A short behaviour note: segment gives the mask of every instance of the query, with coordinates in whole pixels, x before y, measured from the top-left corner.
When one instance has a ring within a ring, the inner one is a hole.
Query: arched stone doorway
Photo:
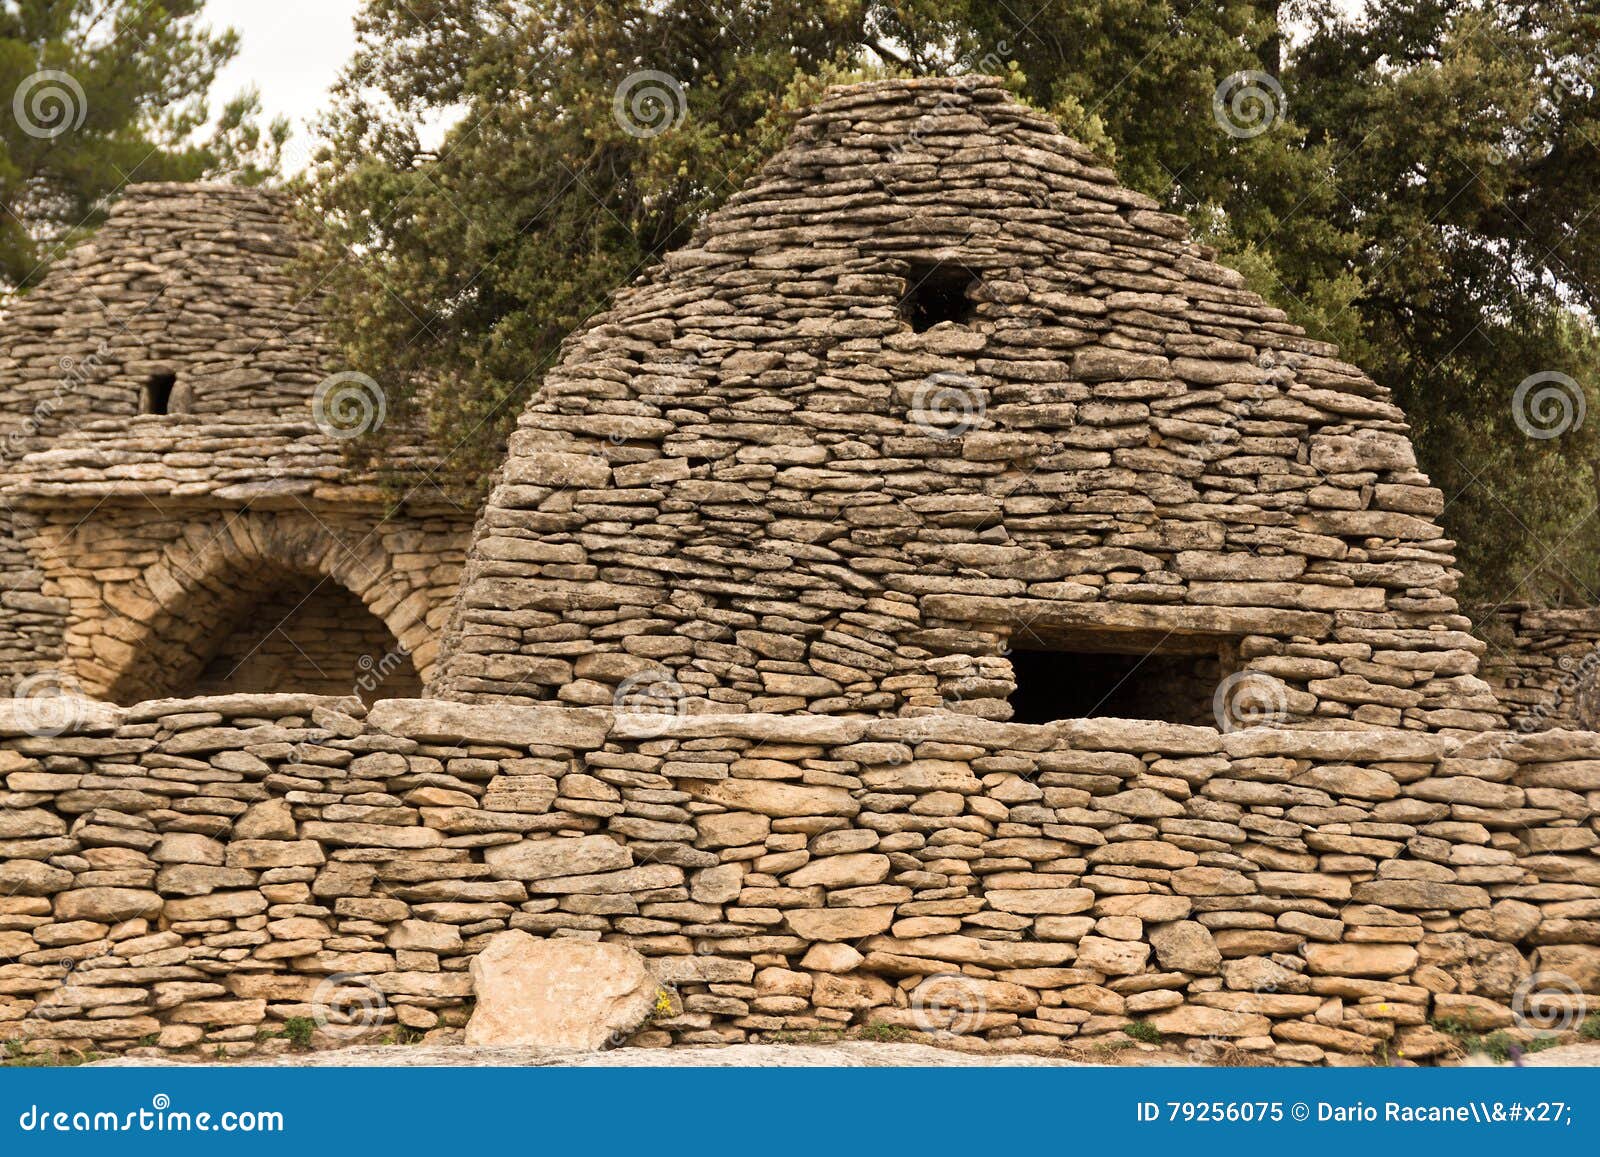
[[[421,695],[421,682],[409,652],[357,596],[330,577],[265,567],[234,587],[224,599],[204,600],[189,613],[161,615],[137,660],[124,669],[110,687],[110,699],[125,704],[153,698],[230,693],[294,692],[333,695],[357,694],[368,701]]]
[[[66,633],[66,672],[90,696],[127,704],[147,699],[224,692],[292,691],[388,698],[419,695],[438,646],[427,617],[439,601],[414,559],[394,553],[398,539],[379,523],[331,528],[327,521],[307,514],[246,512],[181,525],[153,559],[148,554],[134,566],[105,568],[105,559],[117,560],[81,523],[63,536],[40,534],[33,547],[58,589],[75,595]]]
[[[290,691],[343,696],[354,691],[369,702],[381,698],[414,697],[421,695],[421,682],[410,656],[379,619],[370,612],[354,594],[330,580],[298,575],[241,608],[193,683],[193,695]]]

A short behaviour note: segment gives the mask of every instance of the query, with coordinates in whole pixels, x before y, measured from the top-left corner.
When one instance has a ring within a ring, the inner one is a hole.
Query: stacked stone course
[[[246,412],[268,420],[308,401],[336,355],[317,323],[316,305],[292,266],[304,244],[285,201],[271,191],[224,186],[151,183],[129,186],[98,233],[67,252],[38,287],[6,303],[6,342],[0,350],[0,428],[9,433],[29,425],[28,438],[71,428],[81,418],[139,415],[144,388],[154,374],[173,374],[172,411],[219,418]]]
[[[1437,1057],[1451,1044],[1430,1020],[1508,1026],[1531,970],[1557,971],[1600,994],[1600,866],[1592,804],[1600,786],[1600,736],[1569,732],[1453,738],[1368,731],[1218,730],[1125,720],[1083,720],[1033,728],[945,713],[895,720],[749,715],[692,718],[390,699],[375,705],[302,696],[228,696],[92,709],[59,738],[14,735],[1,745],[0,1035],[41,1047],[252,1053],[292,1018],[322,1016],[325,1044],[344,1040],[337,993],[357,992],[366,1036],[407,1028],[451,1040],[470,1012],[469,960],[497,930],[620,941],[645,954],[674,1003],[635,1043],[717,1043],[871,1024],[958,1031],[1002,1049],[1092,1042],[1145,1019],[1173,1039],[1226,1044],[1260,1058],[1297,1063]]]
[[[0,529],[0,676],[49,671],[108,703],[48,696],[0,702],[0,1035],[28,1048],[240,1055],[288,1047],[287,1026],[311,1017],[324,1044],[402,1030],[456,1040],[472,1008],[471,961],[499,931],[622,942],[640,951],[671,997],[635,1044],[706,1044],[875,1025],[960,1034],[994,1049],[1094,1045],[1143,1020],[1171,1039],[1291,1064],[1437,1059],[1452,1046],[1435,1021],[1526,1033],[1553,985],[1561,1015],[1600,995],[1600,735],[1578,731],[1543,656],[1590,645],[1588,620],[1518,612],[1519,659],[1477,674],[1482,643],[1459,610],[1441,495],[1417,469],[1402,415],[1385,390],[1285,321],[1166,216],[988,77],[834,89],[757,179],[571,342],[524,414],[474,538],[421,445],[398,452],[407,498],[396,506],[306,413],[329,351],[288,270],[299,241],[271,194],[159,186],[137,196],[6,319],[23,337],[0,355],[0,404],[10,424]],[[1111,683],[1145,655],[1141,707],[1169,721],[1103,718],[1010,724],[1014,699],[1047,709],[1055,685]],[[295,690],[336,686],[341,652],[378,649],[366,698],[243,694],[166,698],[278,679],[297,648],[316,664]],[[1273,725],[1235,730],[1221,691],[1251,679]],[[138,415],[151,374],[173,375],[174,413]],[[955,315],[938,321],[917,288],[931,278]],[[252,645],[277,614],[292,620],[281,641]]]

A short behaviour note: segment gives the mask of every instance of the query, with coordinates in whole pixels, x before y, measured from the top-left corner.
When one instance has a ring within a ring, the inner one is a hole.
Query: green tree
[[[200,24],[202,0],[0,0],[0,288],[25,287],[40,278],[50,259],[100,221],[107,200],[127,183],[220,176],[255,182],[273,171],[290,126],[282,120],[262,128],[256,94],[247,92],[227,102],[212,124],[207,98],[218,71],[238,50],[233,31],[214,33]]]
[[[1324,12],[1295,59],[1293,100],[1311,141],[1328,145],[1335,160],[1328,180],[1339,189],[1335,220],[1361,234],[1358,358],[1377,379],[1392,387],[1413,422],[1421,460],[1450,501],[1442,521],[1459,537],[1469,599],[1600,603],[1600,543],[1595,466],[1600,456],[1600,345],[1592,319],[1600,286],[1600,236],[1591,224],[1600,208],[1600,101],[1600,15],[1591,4],[1560,0],[1518,3],[1385,0],[1361,24]],[[1518,386],[1528,378],[1559,373],[1571,380],[1533,384],[1517,402]]]
[[[687,239],[695,221],[726,198],[782,140],[789,110],[823,78],[859,63],[860,48],[872,36],[863,3],[579,4],[558,0],[370,0],[358,21],[360,43],[326,127],[334,143],[313,190],[316,218],[332,226],[324,281],[339,310],[352,363],[385,382],[397,413],[423,411],[436,436],[466,473],[484,477],[498,462],[505,433],[560,342],[638,270]],[[444,109],[460,116],[435,154],[421,151],[418,133]],[[437,382],[419,399],[415,383]]]

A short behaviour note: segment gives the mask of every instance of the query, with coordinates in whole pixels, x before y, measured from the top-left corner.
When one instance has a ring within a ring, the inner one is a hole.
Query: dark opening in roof
[[[917,263],[912,265],[906,279],[906,290],[901,307],[903,316],[910,322],[915,332],[923,332],[943,322],[965,324],[975,312],[970,290],[978,281],[971,271],[961,266],[944,263]]]

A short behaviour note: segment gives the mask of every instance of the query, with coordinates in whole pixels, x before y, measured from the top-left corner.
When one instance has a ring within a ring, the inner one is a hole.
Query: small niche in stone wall
[[[965,324],[972,317],[975,307],[970,293],[977,280],[971,271],[961,266],[942,263],[916,263],[911,266],[906,279],[906,289],[901,306],[902,315],[910,322],[915,332],[923,332],[942,322]]]
[[[164,415],[173,412],[173,395],[177,382],[176,375],[172,373],[161,373],[150,376],[141,393],[140,414]]]
[[[1184,651],[1140,650],[1129,652],[1093,648],[1115,645],[1092,640],[1076,643],[1068,650],[1058,641],[1044,641],[1029,635],[1014,639],[1010,658],[1016,689],[1010,697],[1013,722],[1039,724],[1065,719],[1097,717],[1147,719],[1186,724],[1215,726],[1213,698],[1224,669],[1219,649]]]

